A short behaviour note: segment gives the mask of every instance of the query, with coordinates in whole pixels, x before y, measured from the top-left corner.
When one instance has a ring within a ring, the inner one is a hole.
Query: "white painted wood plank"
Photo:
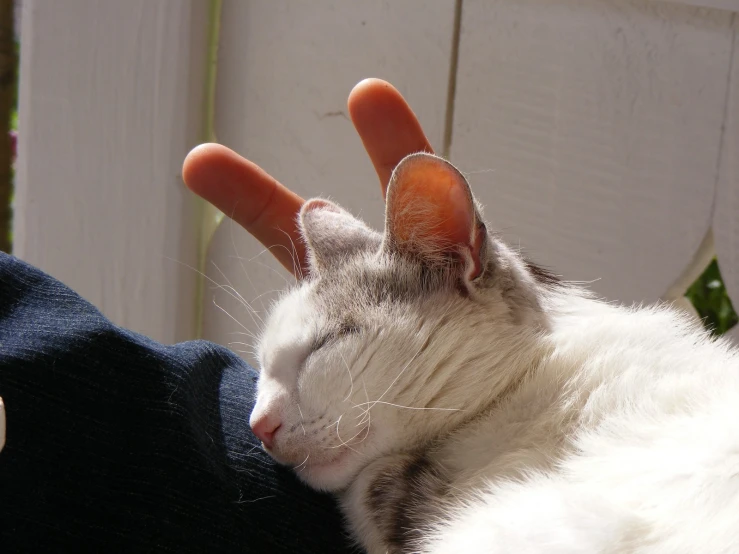
[[[187,151],[201,140],[207,29],[207,0],[129,0],[125,2],[85,0],[50,1],[24,0],[20,78],[20,134],[14,230],[15,254],[65,282],[97,306],[115,322],[167,343],[193,337],[196,327],[196,273],[182,265],[197,266],[198,203],[181,181],[180,168]]]
[[[654,0],[657,1],[675,3],[699,7],[708,8],[721,9],[735,12],[739,10],[739,0]]]
[[[719,168],[715,215],[713,225],[718,263],[726,288],[735,309],[739,311],[739,17],[734,17],[734,39],[731,74],[726,109],[726,117]],[[739,343],[739,324],[728,333],[735,341]]]
[[[732,42],[731,13],[652,1],[568,0],[464,0],[452,157],[462,170],[470,172],[473,189],[487,207],[487,216],[509,242],[521,245],[528,255],[572,280],[595,281],[591,288],[610,299],[628,302],[659,299],[690,263],[710,224]]]
[[[216,110],[216,132],[218,140],[248,157],[303,196],[329,195],[374,225],[381,226],[383,207],[376,176],[346,114],[346,98],[354,84],[367,77],[381,77],[393,83],[411,103],[435,148],[441,149],[452,38],[454,2],[447,0],[425,1],[421,10],[416,2],[373,2],[326,0],[312,2],[227,0],[223,4]],[[206,273],[220,284],[228,280],[250,302],[265,291],[285,286],[273,271],[252,261],[241,264],[234,256],[250,259],[263,249],[244,232],[228,223],[215,232]],[[257,327],[243,309],[224,292],[210,289],[205,293],[204,338],[227,343],[234,340],[232,333],[244,331],[214,305],[214,301],[232,314],[253,333]],[[276,268],[267,255],[256,258]],[[215,262],[225,275],[213,268]]]

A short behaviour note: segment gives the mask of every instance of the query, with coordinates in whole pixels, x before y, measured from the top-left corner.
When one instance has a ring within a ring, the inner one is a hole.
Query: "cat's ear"
[[[450,263],[460,267],[468,280],[473,280],[483,272],[483,257],[487,235],[484,225],[481,221],[468,184],[464,177],[452,164],[441,158],[425,153],[408,155],[396,167],[391,178],[387,194],[385,233],[385,248],[401,252],[419,259],[428,265],[449,267]]]
[[[309,271],[313,274],[317,274],[343,261],[356,252],[363,249],[376,249],[381,240],[378,234],[366,226],[363,222],[332,202],[322,199],[311,199],[304,204],[299,215],[299,224],[308,252]]]

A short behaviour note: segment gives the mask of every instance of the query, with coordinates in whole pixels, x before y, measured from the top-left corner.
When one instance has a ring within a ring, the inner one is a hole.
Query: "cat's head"
[[[252,427],[276,461],[293,466],[300,477],[315,488],[333,490],[345,487],[361,467],[380,455],[417,446],[452,428],[489,404],[518,377],[517,373],[531,361],[527,353],[544,321],[540,301],[542,283],[521,258],[488,233],[463,174],[446,161],[428,154],[416,154],[406,157],[395,170],[388,188],[384,234],[378,233],[336,205],[325,200],[310,200],[301,211],[299,221],[309,255],[309,276],[277,302],[268,319],[257,350],[261,369],[257,402],[251,417]]]

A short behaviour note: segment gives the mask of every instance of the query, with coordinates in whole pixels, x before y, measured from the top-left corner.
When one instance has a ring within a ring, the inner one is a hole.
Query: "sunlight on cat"
[[[593,297],[580,283],[566,282],[529,261],[489,229],[463,175],[445,160],[429,154],[414,154],[399,163],[388,186],[385,229],[381,234],[327,199],[310,200],[304,205],[298,222],[308,251],[308,266],[301,267],[293,243],[291,255],[298,280],[289,284],[269,310],[256,311],[222,274],[226,285],[210,282],[244,307],[261,331],[256,335],[229,313],[249,338],[260,370],[258,397],[249,423],[274,461],[292,468],[308,486],[336,493],[357,542],[369,553],[593,553],[623,554],[724,553],[738,551],[739,535],[739,356],[727,340],[714,338],[693,319],[669,306],[627,307]]]

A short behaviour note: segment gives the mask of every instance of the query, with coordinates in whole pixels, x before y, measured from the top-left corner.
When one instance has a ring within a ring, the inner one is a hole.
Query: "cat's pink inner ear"
[[[480,273],[480,251],[483,240],[477,220],[474,203],[466,181],[456,168],[442,159],[431,155],[414,155],[403,160],[396,169],[388,193],[388,229],[396,245],[407,245],[410,249],[421,250],[420,254],[431,253],[459,254],[469,258],[473,266],[468,276],[473,278]]]
[[[328,201],[320,199],[311,199],[304,203],[301,209],[301,213],[304,215],[311,211],[318,210],[328,210],[337,213],[341,213],[338,207],[332,203]]]

